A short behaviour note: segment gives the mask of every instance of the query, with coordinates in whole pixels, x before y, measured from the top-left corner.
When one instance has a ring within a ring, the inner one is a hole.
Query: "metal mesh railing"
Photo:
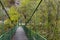
[[[15,27],[10,30],[7,32],[6,32],[0,36],[0,40],[11,40],[16,31],[17,27],[16,25]]]
[[[28,28],[24,25],[25,26],[21,26],[23,27],[26,34],[29,40],[48,40],[46,39],[40,35],[33,31]]]

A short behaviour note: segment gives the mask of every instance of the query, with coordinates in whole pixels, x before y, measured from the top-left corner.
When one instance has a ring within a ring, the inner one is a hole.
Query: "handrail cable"
[[[3,4],[1,0],[0,1],[1,6],[2,4],[2,8],[5,12],[12,24],[13,24],[13,23],[10,17]],[[15,25],[15,24],[14,23],[14,25]]]
[[[29,22],[35,13],[40,4],[41,4],[42,0],[41,0],[33,12],[31,16],[25,24],[26,25],[28,24],[26,23],[30,23]]]
[[[5,8],[2,2],[0,0],[0,4],[2,5],[2,8],[6,13],[9,19],[10,19],[10,17]]]

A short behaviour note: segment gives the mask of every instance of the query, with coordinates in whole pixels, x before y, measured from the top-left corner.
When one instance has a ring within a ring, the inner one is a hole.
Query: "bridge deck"
[[[12,39],[13,40],[28,40],[28,38],[27,38],[25,33],[22,27],[18,27],[15,34]]]

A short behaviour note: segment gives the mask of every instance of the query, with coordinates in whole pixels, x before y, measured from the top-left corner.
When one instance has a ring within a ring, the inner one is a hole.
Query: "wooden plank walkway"
[[[28,38],[27,38],[25,33],[22,27],[18,27],[15,34],[12,39],[13,40],[28,40]]]

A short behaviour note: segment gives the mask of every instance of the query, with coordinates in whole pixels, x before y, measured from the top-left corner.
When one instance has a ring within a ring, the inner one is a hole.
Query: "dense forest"
[[[60,0],[42,0],[42,2],[41,3],[37,10],[36,10],[35,14],[33,16],[27,25],[28,28],[36,32],[37,34],[39,34],[45,37],[47,40],[60,40]],[[10,28],[12,28],[13,26],[16,25],[18,21],[21,21],[23,23],[27,22],[31,16],[36,7],[37,7],[37,5],[39,4],[40,0],[1,0],[5,8],[5,9],[10,17],[10,19],[8,17],[5,12],[1,4],[0,4],[0,21],[4,21],[4,23],[1,24],[0,22],[0,26],[3,26],[3,27],[0,27],[0,35],[3,33],[3,30],[5,32],[9,30]],[[12,20],[13,24],[11,23]],[[1,25],[4,24],[4,25]],[[13,24],[14,24],[14,25]]]

